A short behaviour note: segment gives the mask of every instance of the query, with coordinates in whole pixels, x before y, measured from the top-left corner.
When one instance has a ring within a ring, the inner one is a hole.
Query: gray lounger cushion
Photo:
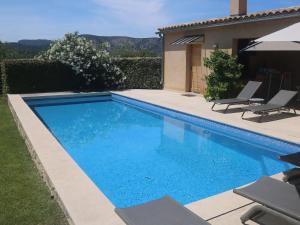
[[[300,191],[294,186],[269,177],[264,177],[256,182],[246,187],[239,189],[234,190],[235,193],[252,200],[265,206],[276,211],[295,219],[300,221]]]
[[[116,213],[123,219],[126,224],[131,225],[210,225],[210,224],[192,212],[169,197],[163,197],[163,198],[140,205],[127,208],[119,208],[115,209]]]
[[[263,82],[253,81],[249,81],[247,84],[239,94],[237,97],[239,99],[249,99],[253,97],[253,96],[261,85],[262,83]]]
[[[296,91],[284,90],[280,90],[268,103],[272,105],[285,106],[299,93]]]
[[[231,99],[224,99],[214,100],[213,102],[217,104],[230,104],[241,103],[250,101],[247,99],[243,99],[233,98]]]
[[[253,81],[249,81],[247,84],[240,93],[237,97],[237,98],[228,99],[214,100],[213,102],[217,104],[230,104],[247,102],[249,99],[253,97],[253,96],[261,85],[263,83],[261,82]]]
[[[297,91],[281,90],[267,103],[267,104],[255,106],[252,106],[241,108],[245,111],[257,112],[270,111],[280,109],[284,107],[297,95]]]

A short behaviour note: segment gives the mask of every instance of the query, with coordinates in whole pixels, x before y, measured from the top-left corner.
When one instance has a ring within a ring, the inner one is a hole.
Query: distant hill
[[[83,36],[99,44],[102,43],[107,42],[110,44],[111,48],[111,52],[117,54],[117,51],[128,50],[136,51],[136,52],[145,50],[151,52],[155,55],[161,55],[161,40],[158,38],[153,37],[151,38],[136,38],[121,36],[100,36],[85,34],[81,36]]]
[[[16,43],[22,46],[23,46],[38,47],[36,48],[41,47],[39,48],[49,47],[49,46],[52,42],[51,40],[39,39],[33,40],[29,40],[23,39],[25,40],[21,40]]]
[[[17,42],[12,42],[4,43],[6,46],[14,51],[17,58],[31,58],[43,51],[47,50],[52,42],[53,41],[47,40],[21,40]]]
[[[109,43],[111,47],[109,49],[112,55],[117,56],[160,56],[162,51],[161,48],[161,40],[155,37],[151,38],[136,38],[121,36],[100,36],[87,34],[81,35],[90,40],[94,41],[98,45],[105,42]],[[17,51],[19,55],[25,57],[23,58],[28,58],[33,57],[43,51],[47,50],[53,41],[44,39],[38,39],[34,40],[21,40],[17,42],[11,42],[5,43],[5,45]]]

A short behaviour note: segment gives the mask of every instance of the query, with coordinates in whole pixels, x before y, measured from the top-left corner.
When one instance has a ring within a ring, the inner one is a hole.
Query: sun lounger
[[[300,223],[300,222],[290,217],[273,210],[264,206],[260,205],[256,205],[251,208],[243,215],[241,217],[241,221],[243,224],[247,224],[246,222],[250,220],[251,220],[258,224],[265,225],[299,225]]]
[[[256,114],[260,114],[261,116],[259,120],[259,121],[270,112],[278,111],[279,112],[282,110],[286,109],[290,110],[291,109],[287,108],[288,103],[297,95],[297,92],[295,91],[281,90],[266,104],[260,105],[250,106],[242,108],[244,112],[243,111],[242,117],[244,120],[244,116],[246,112],[250,111]],[[295,114],[296,114],[295,108],[294,110]]]
[[[299,168],[294,168],[284,172],[282,173],[284,174],[283,181],[295,185],[300,185],[300,152],[296,152],[298,153],[289,154],[289,155],[280,156],[279,159],[285,162],[287,162],[294,165],[298,167]]]
[[[213,105],[211,108],[213,111],[216,104],[221,105],[227,105],[227,106],[224,112],[227,112],[228,108],[232,105],[239,104],[249,104],[249,99],[251,99],[254,95],[260,86],[261,86],[262,82],[250,81],[247,84],[236,98],[228,99],[215,100],[213,101]]]
[[[287,162],[296,166],[300,167],[300,152],[296,152],[298,153],[289,154],[289,155],[280,156],[279,159],[285,162]]]
[[[126,224],[131,225],[210,225],[209,223],[192,212],[169,197],[163,197],[163,198],[140,205],[127,208],[119,208],[115,209],[116,213],[123,219]]]
[[[251,209],[245,214],[240,218],[244,224],[248,220],[252,220],[261,224],[267,224],[274,225],[279,223],[275,220],[270,224],[270,218],[281,218],[279,219],[287,222],[280,224],[287,224],[300,225],[300,188],[296,186],[279,181],[269,177],[264,177],[252,184],[243,188],[234,190],[234,193],[238,194],[244,197],[254,201],[264,206],[262,207],[256,207]]]
[[[287,171],[283,172],[283,181],[289,183],[293,185],[300,185],[300,168],[294,168],[292,169],[291,169]]]

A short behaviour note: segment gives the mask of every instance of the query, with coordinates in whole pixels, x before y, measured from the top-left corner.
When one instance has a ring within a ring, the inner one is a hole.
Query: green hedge
[[[127,78],[125,82],[125,88],[130,89],[162,89],[161,80],[161,58],[122,58],[120,59],[116,59],[115,62],[117,65],[124,73]]]
[[[33,60],[8,60],[2,62],[1,70],[2,84],[2,93],[28,93],[47,92],[58,91],[77,90],[80,83],[80,80],[74,74],[72,70],[68,67],[60,63],[56,62],[48,62]]]
[[[3,94],[12,93],[20,93],[18,94],[27,93],[50,92],[61,91],[76,91],[83,90],[84,83],[85,82],[75,75],[71,68],[58,62],[49,62],[34,60],[7,60],[1,62],[1,81],[0,83]],[[161,79],[161,62],[160,58],[122,58],[120,59],[115,59],[115,62],[124,73],[127,78],[125,84],[125,89],[159,89],[162,87],[160,83]],[[93,86],[93,90],[103,90],[103,84],[96,81]]]

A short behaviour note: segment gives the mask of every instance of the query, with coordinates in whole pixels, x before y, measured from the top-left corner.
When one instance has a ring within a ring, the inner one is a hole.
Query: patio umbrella
[[[292,25],[283,29],[267,35],[257,39],[247,47],[241,50],[241,52],[246,51],[300,51],[300,22]]]
[[[293,42],[275,41],[268,41],[264,42],[255,42],[251,44],[245,48],[241,50],[241,52],[245,52],[264,51],[300,51],[300,42]]]
[[[300,22],[299,22],[280,30],[262,37],[257,39],[245,48],[241,50],[241,52],[262,51],[300,51]],[[272,79],[272,75],[269,76],[268,95],[267,93],[269,99],[270,94]],[[282,87],[283,79],[284,81],[286,75],[282,74],[280,87],[281,85]]]
[[[300,42],[300,22],[292,25],[276,32],[269,34],[254,41],[256,42]]]

